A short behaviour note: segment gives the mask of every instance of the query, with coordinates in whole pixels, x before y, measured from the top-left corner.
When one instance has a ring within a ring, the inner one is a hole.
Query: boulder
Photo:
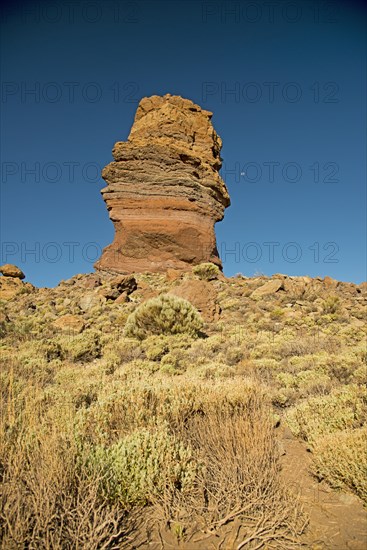
[[[79,316],[68,314],[62,316],[55,320],[52,324],[54,328],[62,332],[66,332],[72,334],[78,334],[82,332],[85,326],[83,319]]]
[[[338,284],[338,281],[328,276],[325,276],[323,280],[323,281],[325,288],[336,288]]]
[[[128,294],[125,290],[115,301],[115,304],[125,303],[129,301]]]
[[[99,294],[92,292],[90,292],[83,295],[82,296],[79,301],[79,305],[80,309],[86,312],[90,311],[92,308],[100,306],[105,302],[105,298]]]
[[[274,279],[270,280],[253,291],[250,296],[252,298],[261,298],[261,297],[273,294],[280,290],[284,288],[284,283],[282,279]]]
[[[218,319],[220,311],[218,304],[216,303],[217,299],[217,292],[209,282],[198,280],[186,280],[169,291],[169,293],[187,300],[192,303],[201,314],[206,321],[212,321]]]
[[[86,278],[83,282],[83,288],[88,289],[94,289],[100,286],[101,286],[101,279],[98,275],[94,274],[91,275],[86,277]]]
[[[0,267],[0,272],[4,277],[8,277],[20,279],[24,279],[25,275],[21,269],[16,266],[12,264],[5,264],[1,266]]]

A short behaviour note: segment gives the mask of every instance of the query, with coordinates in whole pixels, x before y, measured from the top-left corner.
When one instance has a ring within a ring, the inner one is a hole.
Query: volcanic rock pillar
[[[167,94],[142,99],[138,107],[133,125],[127,142],[117,142],[113,149],[114,160],[103,169],[102,176],[108,185],[101,191],[115,229],[115,237],[113,243],[105,248],[100,259],[94,264],[97,270],[122,273],[143,272],[161,272],[171,268],[186,270],[199,263],[209,261],[221,266],[216,244],[214,224],[223,219],[224,209],[231,203],[226,187],[218,172],[221,166],[220,150],[222,143],[211,123],[212,113],[202,109],[189,100]]]

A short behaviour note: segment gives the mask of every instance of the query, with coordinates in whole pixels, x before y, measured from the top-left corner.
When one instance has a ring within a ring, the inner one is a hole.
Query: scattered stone
[[[101,190],[111,219],[115,225],[115,241],[106,248],[94,267],[101,271],[122,273],[165,272],[170,268],[188,271],[194,265],[209,261],[221,267],[216,244],[214,224],[223,218],[225,209],[230,203],[227,189],[219,174],[222,163],[220,156],[222,143],[211,123],[212,113],[203,109],[189,100],[168,94],[162,97],[156,96],[142,99],[138,107],[133,125],[127,142],[116,142],[113,151],[114,161],[104,168],[102,175],[108,186]]]
[[[51,324],[58,330],[72,334],[78,334],[82,332],[85,326],[83,319],[79,316],[67,314],[60,317]]]
[[[108,288],[101,289],[98,294],[102,297],[108,300],[116,300],[120,295],[120,294],[119,290],[110,288],[106,287]]]
[[[128,295],[127,291],[124,291],[115,301],[115,303],[119,304],[121,303],[125,303],[129,301]]]
[[[284,288],[284,284],[283,280],[279,279],[272,279],[263,285],[259,287],[252,292],[250,296],[252,298],[260,298],[267,295],[273,294],[280,290],[280,289]]]
[[[87,278],[86,279],[83,283],[83,287],[86,289],[94,289],[100,286],[101,286],[101,279],[97,274],[93,274]]]
[[[325,276],[323,280],[324,285],[328,288],[334,288],[338,285],[338,281],[328,276]]]
[[[16,266],[12,264],[5,264],[1,266],[0,267],[0,272],[4,277],[8,277],[20,279],[24,279],[25,275],[21,269]]]
[[[80,298],[79,303],[79,307],[85,312],[89,312],[92,308],[97,307],[102,305],[105,301],[104,297],[99,293],[90,292],[90,293],[85,294]]]
[[[298,299],[302,296],[304,292],[306,287],[306,283],[302,280],[298,280],[287,278],[283,280],[283,288],[285,292],[286,292],[293,297]]]

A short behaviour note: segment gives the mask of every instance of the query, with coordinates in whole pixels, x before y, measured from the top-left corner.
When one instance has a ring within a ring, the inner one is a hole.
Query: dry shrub
[[[89,409],[79,411],[79,420],[83,425],[83,431],[90,440],[97,443],[114,442],[138,428],[156,426],[162,422],[167,422],[171,430],[176,432],[179,426],[184,426],[193,415],[208,413],[213,410],[220,409],[246,411],[248,402],[258,390],[247,382],[229,379],[213,381],[197,380],[181,377],[169,379],[165,378],[155,380],[153,384],[146,380],[131,379],[122,385],[121,382],[102,388],[97,401]]]
[[[239,539],[239,549],[253,542],[259,549],[265,542],[272,548],[297,546],[297,538],[304,526],[304,517],[296,499],[288,493],[280,479],[279,457],[269,408],[260,393],[254,392],[241,410],[223,406],[192,416],[185,425],[180,436],[192,450],[193,454],[201,468],[197,469],[195,482],[191,491],[184,494],[177,492],[173,486],[167,486],[164,494],[160,499],[156,498],[156,512],[167,521],[181,525],[183,530],[189,537],[194,517],[202,532],[208,533],[219,531],[222,527],[238,518],[246,534],[244,538]]]
[[[124,538],[124,510],[101,500],[98,494],[98,479],[87,478],[77,467],[77,445],[66,423],[66,418],[62,415],[63,422],[57,425],[57,418],[53,418],[54,426],[40,425],[40,412],[35,402],[29,402],[24,409],[22,417],[18,421],[10,414],[2,416],[0,457],[1,473],[0,516],[0,532],[1,548],[8,550],[18,548],[34,548],[41,549],[110,548]]]
[[[330,353],[337,353],[340,347],[340,343],[337,338],[330,336],[326,336],[316,333],[313,335],[305,336],[284,341],[278,348],[277,353],[281,358],[286,358],[296,356],[312,355],[323,351]]]
[[[359,496],[367,505],[367,432],[365,428],[362,428],[350,431],[350,430],[328,436],[317,441],[313,459],[312,470],[319,479],[325,479],[333,488],[347,488]]]
[[[0,428],[0,535],[4,550],[16,548],[64,549],[85,548],[122,548],[129,544],[126,537],[133,527],[134,514],[144,502],[160,522],[175,518],[184,511],[184,523],[188,528],[198,522],[198,528],[215,532],[237,517],[245,527],[246,535],[241,531],[239,545],[247,539],[256,546],[265,541],[269,544],[282,544],[292,549],[301,515],[296,503],[291,501],[279,479],[279,467],[270,411],[258,386],[242,379],[197,380],[188,373],[172,380],[158,373],[138,380],[134,364],[131,374],[127,374],[127,365],[120,366],[112,376],[99,372],[100,363],[79,365],[60,362],[48,384],[36,371],[22,375],[24,362],[9,364],[3,376]],[[183,336],[170,336],[169,343],[170,353],[185,350],[192,340]],[[87,449],[95,460],[93,469],[85,459]],[[221,347],[213,340],[213,355]],[[222,366],[215,364],[219,374]]]

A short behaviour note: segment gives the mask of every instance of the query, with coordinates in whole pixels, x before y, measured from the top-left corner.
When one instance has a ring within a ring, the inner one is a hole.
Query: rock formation
[[[108,185],[101,191],[115,229],[115,237],[113,243],[107,247],[95,265],[96,269],[110,273],[161,272],[170,269],[189,270],[193,265],[209,261],[221,266],[216,245],[214,224],[223,219],[224,209],[231,203],[226,187],[218,172],[221,166],[220,152],[222,143],[211,123],[212,113],[201,108],[189,100],[169,94],[142,99],[138,107],[133,125],[127,142],[117,142],[113,149],[114,160],[103,169],[102,176]]]
[[[0,272],[4,277],[8,277],[20,279],[24,279],[25,275],[21,269],[16,266],[12,264],[5,264],[1,266],[0,267]]]

